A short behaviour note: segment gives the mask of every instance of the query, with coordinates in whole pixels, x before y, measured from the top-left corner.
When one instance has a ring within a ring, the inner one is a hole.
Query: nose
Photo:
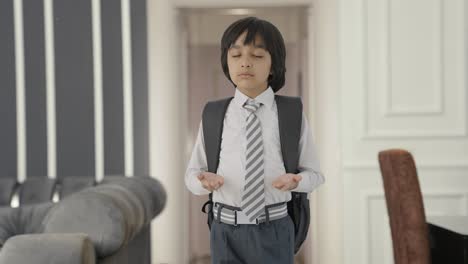
[[[246,58],[243,58],[241,62],[241,67],[244,68],[250,68],[252,67],[252,63],[251,63],[250,59]]]

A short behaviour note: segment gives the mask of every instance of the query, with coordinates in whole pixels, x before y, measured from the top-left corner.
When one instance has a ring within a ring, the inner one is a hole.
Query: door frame
[[[187,63],[183,58],[187,53],[183,45],[185,36],[179,14],[181,8],[239,7],[284,6],[285,0],[264,0],[253,3],[246,0],[239,0],[234,3],[227,0],[205,0],[196,2],[189,0],[147,0],[148,39],[148,102],[149,108],[150,174],[161,181],[167,192],[167,201],[165,209],[152,223],[152,263],[188,263],[188,216],[187,199],[188,195],[183,178],[186,163],[187,115],[187,107],[179,102],[187,102]],[[309,106],[305,111],[313,128],[322,170],[326,179],[326,183],[311,195],[311,224],[310,235],[312,242],[305,260],[309,263],[326,263],[343,264],[343,215],[342,211],[343,195],[341,168],[341,148],[339,138],[340,108],[338,46],[338,0],[295,0],[286,2],[288,6],[295,5],[308,6],[308,66],[307,71],[310,89],[308,94]]]

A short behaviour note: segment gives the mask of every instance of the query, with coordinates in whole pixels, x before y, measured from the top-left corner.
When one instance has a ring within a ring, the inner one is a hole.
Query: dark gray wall
[[[74,175],[95,177],[94,93],[92,20],[91,1],[55,0],[53,4],[54,20],[54,33],[56,108],[57,176],[61,177]],[[23,0],[24,46],[25,64],[26,127],[27,176],[47,176],[47,123],[44,20],[44,12],[43,1]],[[124,144],[122,64],[121,5],[120,0],[101,0],[101,19],[103,78],[104,151],[105,175],[124,174]],[[17,177],[16,94],[13,0],[0,1],[0,65],[0,121],[2,125],[0,131],[0,177]],[[146,0],[131,0],[131,14],[134,138],[134,163],[135,175],[148,174],[148,125],[146,39]]]
[[[122,79],[115,76],[123,76],[122,63],[122,49],[121,16],[120,1],[110,0],[102,0],[102,46],[106,48],[102,51],[103,59],[103,77],[104,117],[105,149],[105,174],[121,174],[124,170],[124,154],[124,141],[123,100],[123,88]]]
[[[135,139],[134,146],[135,164],[134,162],[135,174],[140,175],[149,175],[149,146],[148,141],[149,133],[148,110],[148,95],[147,60],[147,56],[146,52],[141,52],[147,50],[147,38],[146,15],[146,0],[132,0],[132,9],[131,14],[132,18],[132,50],[133,80],[134,90],[133,97],[134,135]]]
[[[44,15],[43,1],[31,0],[23,0],[24,23],[24,41],[25,73],[26,119],[27,163],[27,174],[31,176],[47,175],[47,137],[46,114],[46,91],[45,70]]]
[[[14,32],[13,13],[13,5],[12,1],[2,1],[0,3],[0,36],[2,36],[0,43],[0,104],[0,122],[1,126],[0,131],[0,177],[15,177],[17,172],[16,125],[16,91],[15,86],[16,82],[15,77]]]
[[[94,146],[94,122],[93,55],[91,1],[59,0],[54,2],[54,15],[56,83],[57,157],[57,175],[93,175],[95,163]]]

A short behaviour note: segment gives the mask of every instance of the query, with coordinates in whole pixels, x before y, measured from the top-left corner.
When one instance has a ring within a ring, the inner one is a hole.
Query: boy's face
[[[243,44],[248,32],[243,32],[238,38],[228,51],[227,56],[228,56],[227,60],[230,77],[236,86],[245,94],[249,96],[252,95],[258,95],[268,87],[268,79],[271,68],[271,54],[265,49],[263,39],[257,35],[255,39],[255,46],[252,42],[246,46]]]

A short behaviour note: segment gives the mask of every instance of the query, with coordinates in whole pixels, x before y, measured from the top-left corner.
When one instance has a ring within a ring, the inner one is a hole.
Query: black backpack
[[[275,99],[277,104],[280,139],[281,143],[281,150],[285,167],[287,173],[298,173],[297,169],[299,158],[299,143],[302,119],[302,103],[299,97],[292,97],[275,95]],[[210,102],[205,105],[202,116],[202,120],[206,155],[208,168],[209,172],[216,173],[218,167],[222,133],[225,113],[229,104],[233,97]],[[295,253],[297,253],[306,238],[310,222],[310,209],[309,200],[306,193],[296,192],[291,192],[293,198],[287,203],[288,213],[294,223],[295,235]],[[209,200],[202,206],[202,212],[207,213],[208,217],[207,222],[210,229],[214,218],[213,209],[212,193],[209,193]],[[205,209],[208,205],[208,211]]]

